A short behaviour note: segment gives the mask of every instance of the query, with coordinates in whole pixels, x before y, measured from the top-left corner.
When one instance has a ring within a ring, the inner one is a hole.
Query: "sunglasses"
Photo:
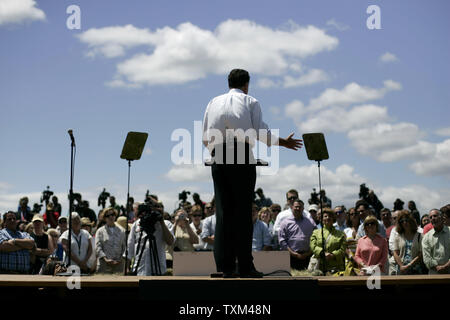
[[[109,217],[113,217],[116,215],[112,214],[108,214],[104,216],[107,218]]]
[[[371,226],[375,226],[376,225],[375,222],[370,222],[365,224],[366,227]]]
[[[291,197],[287,198],[288,200],[293,201],[291,200],[295,200],[298,198],[294,196]]]
[[[406,219],[402,219],[398,221],[401,223],[404,223],[409,221]]]
[[[202,215],[200,214],[196,214],[191,216],[195,217],[202,217]]]

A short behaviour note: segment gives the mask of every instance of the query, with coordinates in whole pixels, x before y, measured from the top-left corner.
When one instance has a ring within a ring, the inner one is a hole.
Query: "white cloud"
[[[333,18],[326,22],[326,25],[329,26],[333,27],[340,31],[345,31],[350,29],[350,27],[349,26],[337,21]]]
[[[40,9],[36,8],[36,1],[32,0],[2,0],[0,3],[0,25],[13,24],[23,23],[38,20],[45,20],[46,17],[44,12]]]
[[[171,168],[167,174],[166,173],[166,178],[172,181],[177,182],[186,182],[203,181],[207,181],[211,179],[211,171],[210,167],[207,167],[203,165],[179,165]]]
[[[373,126],[349,131],[348,136],[351,141],[353,146],[362,154],[370,155],[381,161],[386,161],[383,154],[388,151],[403,149],[403,148],[415,145],[422,134],[417,125],[410,123],[399,123],[395,124],[383,123],[379,123]],[[399,158],[398,156],[395,160]]]
[[[349,110],[341,107],[333,107],[320,111],[313,116],[303,121],[299,121],[298,124],[299,129],[304,132],[345,132],[377,123],[388,119],[387,110],[388,108],[374,105],[360,105],[362,106],[357,106]]]
[[[445,127],[447,128],[441,128],[435,131],[435,134],[440,136],[449,137],[450,137],[450,127]]]
[[[329,80],[329,76],[328,75],[325,71],[318,69],[311,69],[308,73],[300,75],[300,76],[295,78],[289,75],[285,76],[284,79],[284,84],[283,84],[285,88],[297,87],[310,85],[322,82],[325,82]]]
[[[393,54],[389,52],[387,52],[385,53],[379,57],[379,60],[384,63],[394,62],[398,61],[398,58]]]
[[[431,175],[444,176],[450,179],[450,138],[440,143],[434,144],[430,144],[429,152],[427,152],[425,158],[415,162],[411,165],[411,169],[416,173],[422,175],[429,176]]]
[[[117,64],[117,74],[113,84],[117,86],[126,84],[141,85],[174,84],[197,80],[205,77],[209,74],[224,74],[233,68],[240,67],[247,69],[253,74],[268,76],[281,76],[289,70],[299,70],[301,59],[325,51],[333,50],[338,45],[338,39],[328,35],[322,30],[313,26],[302,27],[292,23],[289,29],[274,29],[246,20],[227,20],[218,25],[214,31],[206,30],[188,22],[180,24],[176,28],[166,27],[153,31],[137,28],[131,25],[109,27],[98,29],[91,29],[79,35],[79,39],[89,47],[88,55],[93,56],[102,55],[109,58],[122,56],[126,54],[127,49],[143,45],[145,50]],[[263,85],[271,85],[266,81],[262,80]]]
[[[346,106],[357,103],[362,103],[383,98],[387,92],[401,89],[401,84],[392,80],[387,80],[383,82],[384,87],[378,89],[360,85],[354,82],[348,84],[341,90],[330,88],[326,89],[319,97],[310,100],[308,108],[312,110],[319,110],[331,106]]]
[[[266,89],[271,88],[278,87],[279,85],[277,82],[269,78],[261,78],[257,80],[256,86],[260,88]]]

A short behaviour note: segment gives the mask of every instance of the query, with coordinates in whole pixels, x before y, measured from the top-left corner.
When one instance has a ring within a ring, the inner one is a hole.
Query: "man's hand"
[[[301,139],[294,139],[293,137],[294,133],[291,133],[286,139],[280,138],[279,139],[279,145],[289,149],[296,150],[297,150],[300,148],[302,148],[303,144]]]

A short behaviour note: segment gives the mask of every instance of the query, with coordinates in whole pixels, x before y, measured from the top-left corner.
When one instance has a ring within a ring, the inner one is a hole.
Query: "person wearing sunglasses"
[[[422,274],[423,272],[421,267],[422,257],[421,235],[418,231],[417,225],[415,220],[410,212],[406,210],[403,210],[399,213],[396,227],[397,235],[395,238],[393,248],[393,255],[396,265],[396,274],[402,275],[413,274]]]
[[[198,243],[194,244],[193,243],[194,248],[196,251],[200,251],[206,249],[206,243],[200,238],[203,229],[202,210],[201,206],[197,205],[193,205],[190,217],[192,222],[191,222],[190,226],[193,231],[197,236],[199,238]],[[205,207],[209,205],[207,203]]]
[[[361,269],[361,275],[366,275],[367,270],[373,269],[374,267],[378,267],[382,273],[385,273],[385,267],[388,256],[388,245],[386,240],[378,233],[379,223],[375,216],[370,215],[364,220],[363,227],[366,235],[362,237],[358,241],[355,257],[356,262]]]

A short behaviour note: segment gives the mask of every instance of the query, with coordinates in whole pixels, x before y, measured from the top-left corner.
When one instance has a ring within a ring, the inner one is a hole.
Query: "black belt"
[[[211,166],[215,164],[216,164],[215,157],[216,153],[216,149],[221,148],[222,148],[223,152],[222,154],[223,156],[223,160],[221,164],[229,164],[227,163],[226,162],[226,154],[227,146],[229,147],[229,144],[225,143],[221,143],[216,145],[211,153],[212,159],[208,161],[205,161],[205,166]],[[268,162],[265,161],[260,159],[255,159],[255,163],[250,163],[250,156],[251,148],[249,143],[245,142],[246,143],[243,142],[245,150],[245,160],[243,164],[249,165],[262,166],[268,166]],[[235,139],[233,148],[229,148],[230,149],[239,150],[238,145],[238,143]],[[237,161],[237,152],[234,152],[234,160],[233,164],[238,164]]]

